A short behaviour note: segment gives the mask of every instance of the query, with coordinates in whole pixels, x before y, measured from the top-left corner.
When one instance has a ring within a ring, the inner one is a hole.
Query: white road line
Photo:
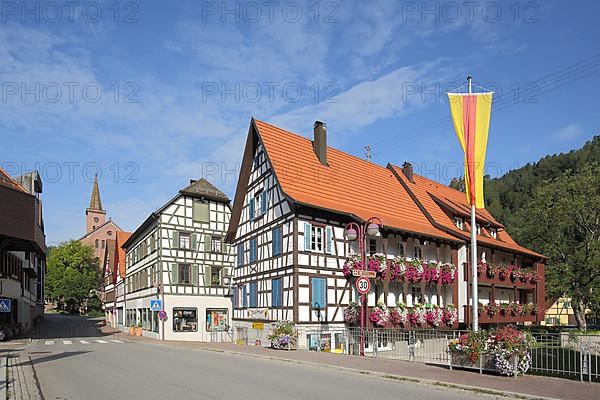
[[[98,340],[95,342],[99,343],[104,344],[108,343],[106,341],[102,340]]]
[[[114,339],[113,339],[110,341],[117,343],[124,343],[122,341]]]
[[[72,344],[72,341],[70,340],[63,340],[63,344],[68,345]]]
[[[54,341],[52,340],[47,340],[49,341],[45,341],[45,345],[54,345]]]
[[[83,344],[89,344],[89,342],[84,340],[80,340],[80,343]]]

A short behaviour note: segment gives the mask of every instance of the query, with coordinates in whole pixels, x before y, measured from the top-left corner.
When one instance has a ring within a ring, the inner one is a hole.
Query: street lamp
[[[377,217],[371,217],[361,225],[355,222],[351,222],[346,225],[345,230],[346,236],[349,241],[353,241],[358,239],[358,246],[361,259],[363,262],[363,269],[367,269],[366,242],[366,236],[376,236],[382,226],[381,220]],[[365,312],[365,294],[361,294],[360,333],[360,355],[364,357],[364,349],[365,345],[364,338]]]

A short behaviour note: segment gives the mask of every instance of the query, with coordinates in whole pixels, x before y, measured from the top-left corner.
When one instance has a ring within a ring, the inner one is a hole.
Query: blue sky
[[[0,14],[0,165],[13,175],[36,167],[42,172],[47,239],[50,244],[82,236],[94,172],[101,171],[100,188],[104,208],[123,229],[132,230],[192,178],[206,177],[233,197],[244,142],[251,116],[310,137],[315,119],[327,121],[330,144],[362,158],[366,144],[373,148],[373,161],[382,165],[410,160],[430,177],[447,183],[463,160],[443,93],[472,74],[476,83],[502,93],[492,114],[487,162],[493,176],[544,156],[577,148],[600,132],[597,93],[600,88],[600,45],[599,2],[579,1],[464,2],[329,1],[229,2],[176,1],[79,2],[70,8],[61,2],[2,2]]]

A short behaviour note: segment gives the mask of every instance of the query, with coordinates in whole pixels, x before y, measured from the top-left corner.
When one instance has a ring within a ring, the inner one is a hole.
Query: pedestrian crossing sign
[[[3,313],[7,313],[11,312],[12,304],[12,300],[10,299],[0,299],[0,312]]]
[[[151,311],[161,311],[162,309],[162,301],[160,300],[150,300],[150,307]]]

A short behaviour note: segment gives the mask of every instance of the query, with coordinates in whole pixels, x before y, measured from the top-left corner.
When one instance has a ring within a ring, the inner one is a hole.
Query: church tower
[[[92,193],[89,206],[86,210],[86,234],[94,230],[105,223],[106,215],[106,211],[102,210],[102,205],[100,197],[97,173],[94,180]]]

